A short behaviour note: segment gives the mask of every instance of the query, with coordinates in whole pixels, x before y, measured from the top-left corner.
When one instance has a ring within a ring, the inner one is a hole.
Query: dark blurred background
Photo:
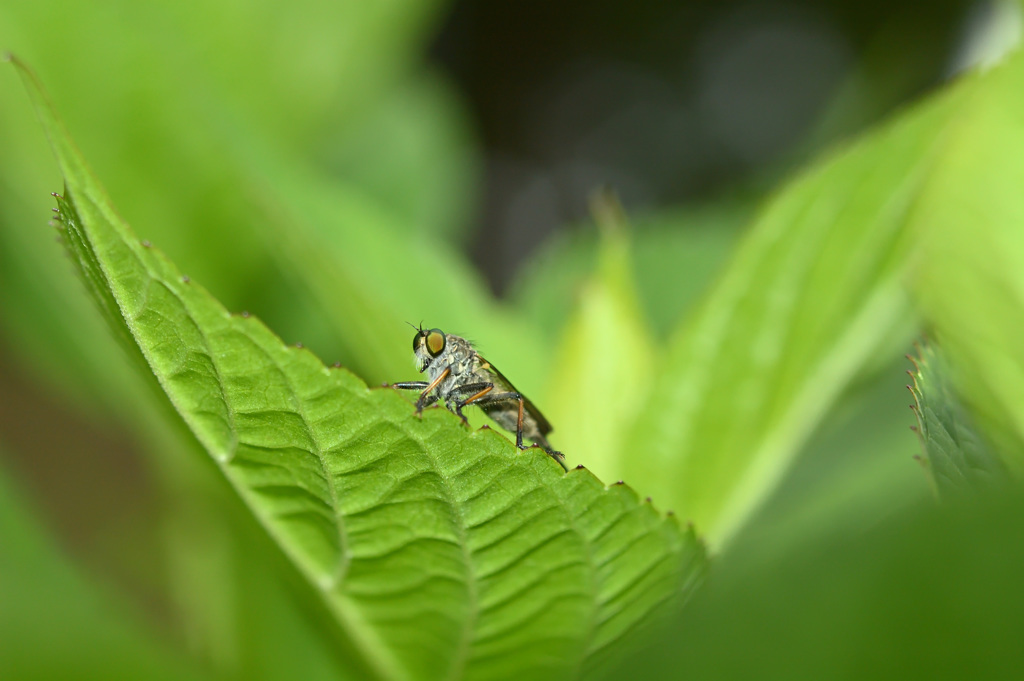
[[[431,55],[457,82],[478,127],[486,163],[482,207],[473,227],[472,254],[497,291],[502,291],[523,259],[550,233],[587,216],[587,195],[600,184],[613,185],[631,213],[770,185],[778,174],[825,145],[865,127],[946,79],[956,67],[957,52],[974,24],[992,8],[986,3],[952,0],[934,2],[696,1],[587,2],[583,1],[498,3],[464,0],[452,8],[431,49]]]

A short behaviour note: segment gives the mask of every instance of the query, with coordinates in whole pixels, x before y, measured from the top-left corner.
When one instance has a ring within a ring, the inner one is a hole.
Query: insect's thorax
[[[477,381],[476,375],[480,366],[475,352],[467,341],[457,336],[447,335],[445,348],[443,352],[429,363],[426,370],[431,383],[442,375],[446,369],[450,370],[450,375],[438,386],[438,390],[442,397],[446,397],[451,390],[459,386]]]

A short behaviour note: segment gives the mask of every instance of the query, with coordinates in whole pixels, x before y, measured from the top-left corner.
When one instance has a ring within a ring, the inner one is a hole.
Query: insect
[[[413,340],[413,348],[419,373],[426,371],[430,381],[395,382],[391,387],[406,390],[420,390],[420,395],[416,403],[417,414],[440,399],[468,425],[468,421],[462,411],[467,405],[477,405],[493,420],[508,431],[516,433],[516,446],[525,450],[524,437],[545,449],[547,453],[567,470],[563,455],[552,448],[546,439],[552,428],[540,411],[511,384],[492,364],[477,353],[469,341],[436,328],[424,330],[421,324]]]

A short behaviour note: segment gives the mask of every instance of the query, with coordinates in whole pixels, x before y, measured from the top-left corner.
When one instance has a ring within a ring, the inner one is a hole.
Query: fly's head
[[[444,353],[447,343],[447,336],[439,329],[424,330],[421,325],[413,339],[413,348],[418,371],[422,373],[438,357]]]

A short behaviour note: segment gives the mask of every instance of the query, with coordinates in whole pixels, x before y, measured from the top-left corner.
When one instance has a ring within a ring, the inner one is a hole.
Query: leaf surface
[[[922,214],[937,199],[935,181],[965,158],[954,132],[974,126],[976,112],[971,105],[979,90],[1003,87],[986,75],[973,75],[801,173],[768,201],[717,284],[695,315],[680,327],[632,441],[648,456],[628,458],[630,479],[655,492],[653,497],[693,518],[713,544],[725,544],[781,478],[797,453],[853,379],[877,366],[877,359],[908,343],[916,321],[905,286]]]
[[[587,467],[601,477],[616,477],[621,473],[617,456],[627,447],[628,430],[645,398],[657,359],[655,347],[640,311],[639,299],[633,284],[628,226],[617,200],[609,196],[598,196],[592,203],[601,233],[598,249],[598,269],[580,291],[576,307],[565,326],[561,343],[550,377],[546,403],[550,404],[549,417],[558,424],[557,444],[568,453],[568,462],[585,453]]]
[[[967,83],[964,113],[947,134],[948,158],[931,178],[915,222],[918,235],[918,248],[911,282],[914,295],[948,361],[954,387],[1008,468],[1018,477],[1024,474],[1024,346],[1021,342],[1021,330],[1024,326],[1024,181],[1024,54],[1019,50],[976,82]]]
[[[932,345],[921,348],[912,373],[913,383],[910,387],[915,399],[915,412],[918,422],[918,433],[924,456],[922,461],[934,489],[941,499],[969,498],[1008,485],[1008,472],[1002,462],[976,430],[972,418],[961,402],[950,379],[948,365],[942,353]]]
[[[327,369],[309,350],[287,347],[256,318],[230,314],[198,284],[183,276],[162,253],[139,242],[119,217],[69,139],[31,73],[18,64],[66,180],[66,196],[57,200],[65,240],[89,287],[114,329],[138,350],[170,402],[280,548],[298,568],[338,622],[355,664],[381,679],[567,678],[591,667],[655,607],[692,588],[703,566],[703,552],[692,530],[682,531],[623,484],[606,487],[585,469],[566,473],[540,449],[523,452],[492,430],[467,434],[454,414],[434,408],[417,419],[408,400],[390,390],[372,390],[345,369]]]

